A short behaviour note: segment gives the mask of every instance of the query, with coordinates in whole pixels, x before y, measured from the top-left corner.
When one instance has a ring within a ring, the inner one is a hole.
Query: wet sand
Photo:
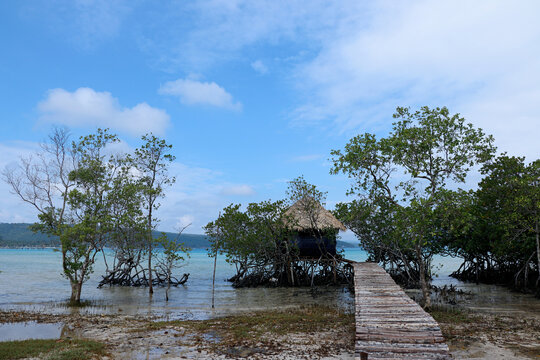
[[[445,293],[434,293],[432,299],[435,308],[440,310],[439,315],[433,314],[439,323],[454,358],[459,359],[518,359],[540,359],[540,300],[532,295],[512,291],[502,286],[459,282],[455,280],[456,288],[460,291]],[[408,295],[415,299],[420,297],[420,290],[407,290]]]
[[[350,329],[327,329],[306,333],[302,332],[273,335],[272,341],[237,344],[223,342],[219,335],[197,330],[190,326],[182,326],[181,322],[163,326],[158,329],[152,329],[147,326],[158,319],[153,317],[125,315],[45,314],[22,312],[0,312],[0,320],[12,323],[22,321],[28,322],[64,324],[60,337],[65,339],[76,338],[90,339],[104,343],[109,354],[106,359],[236,359],[244,358],[267,359],[354,359],[352,336]]]
[[[329,330],[323,326],[309,333],[301,333],[273,334],[270,342],[237,344],[224,342],[218,334],[183,325],[181,321],[166,323],[158,329],[153,329],[148,325],[164,318],[156,316],[113,314],[92,315],[88,314],[51,314],[24,312],[0,312],[1,322],[8,323],[32,322],[37,323],[64,324],[60,336],[64,338],[82,338],[95,340],[105,343],[108,354],[107,359],[239,359],[243,358],[266,359],[354,359],[353,329],[345,327]],[[540,359],[540,322],[534,309],[528,313],[524,307],[519,311],[501,313],[471,309],[459,311],[455,309],[444,312],[438,319],[453,356],[457,359]]]

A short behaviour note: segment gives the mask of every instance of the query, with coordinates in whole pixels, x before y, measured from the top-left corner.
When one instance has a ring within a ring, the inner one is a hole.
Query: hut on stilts
[[[296,246],[299,252],[299,257],[304,258],[319,258],[322,256],[336,256],[337,236],[340,230],[345,231],[346,227],[317,201],[307,196],[293,204],[285,213],[287,221],[294,233],[291,243]]]
[[[302,268],[301,272],[309,276],[309,282],[313,287],[316,273],[321,277],[327,280],[323,282],[330,282],[335,284],[351,277],[348,270],[341,266],[344,265],[343,260],[337,252],[337,236],[340,230],[345,231],[346,227],[317,201],[310,197],[306,197],[293,204],[285,213],[286,224],[293,230],[289,243],[297,251],[298,261]],[[291,272],[291,278],[289,279],[294,286],[295,282]]]

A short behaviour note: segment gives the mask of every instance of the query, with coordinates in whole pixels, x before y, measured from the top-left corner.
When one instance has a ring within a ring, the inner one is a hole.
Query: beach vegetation
[[[184,261],[189,255],[189,248],[179,241],[179,237],[188,225],[179,230],[177,238],[173,240],[169,238],[164,234],[156,240],[163,250],[163,255],[157,258],[157,268],[159,269],[157,273],[165,277],[164,281],[166,284],[165,298],[168,302],[170,289],[172,284],[177,285],[185,283],[189,277],[189,273],[183,275],[181,279],[175,278],[173,274],[174,269],[182,266]]]
[[[422,290],[422,306],[430,308],[430,282],[432,257],[443,249],[441,240],[446,236],[441,225],[447,199],[452,197],[449,186],[464,183],[467,175],[473,167],[486,163],[494,154],[493,138],[484,134],[481,129],[477,129],[458,114],[452,115],[446,107],[432,109],[425,107],[413,112],[408,108],[398,107],[394,116],[393,129],[387,137],[378,139],[376,135],[368,133],[357,135],[347,143],[344,150],[332,150],[333,162],[332,174],[345,174],[354,181],[347,194],[356,198],[351,202],[337,205],[336,214],[358,237],[361,247],[369,253],[369,260],[379,262],[394,274],[405,278],[408,283],[416,283]]]
[[[453,227],[449,229],[450,238],[446,246],[451,255],[462,257],[464,262],[453,275],[459,279],[480,282],[507,284],[517,289],[535,289],[539,292],[540,270],[540,159],[526,163],[524,158],[503,154],[481,169],[484,177],[480,182],[477,190],[469,192],[453,199],[456,215],[450,223]]]
[[[354,314],[338,308],[319,305],[311,305],[284,309],[259,311],[242,314],[238,314],[206,320],[184,321],[186,320],[150,322],[142,331],[155,330],[176,329],[186,335],[192,333],[198,334],[201,346],[212,345],[215,351],[236,347],[263,348],[277,351],[290,340],[294,343],[294,336],[306,334],[328,333],[328,338],[331,342],[334,335],[347,343],[347,347],[351,349],[354,347]],[[319,342],[324,340],[313,336],[312,342]],[[214,340],[208,341],[209,336]]]
[[[29,358],[41,358],[53,360],[87,360],[95,358],[97,356],[103,356],[106,354],[105,345],[99,342],[91,340],[75,339],[29,339],[31,340],[11,341],[0,342],[0,360],[7,360]]]
[[[147,134],[142,137],[144,144],[135,150],[134,155],[129,157],[130,163],[137,172],[138,184],[139,184],[143,201],[142,206],[146,219],[146,231],[144,232],[147,249],[147,256],[148,264],[147,268],[149,293],[153,294],[153,273],[152,260],[154,256],[154,248],[155,240],[152,233],[158,223],[158,219],[154,215],[156,210],[160,207],[159,199],[164,197],[165,188],[175,182],[175,177],[169,175],[168,171],[170,163],[174,161],[175,157],[170,152],[172,145],[168,144],[163,140],[151,134]]]
[[[338,230],[344,226],[323,208],[325,194],[319,191],[316,186],[308,183],[302,176],[288,183],[288,199],[249,203],[243,211],[241,204],[232,204],[224,208],[216,220],[206,225],[204,229],[211,243],[208,256],[225,255],[226,261],[234,265],[237,273],[229,279],[235,287],[264,285],[275,286],[312,286],[316,284],[349,284],[352,280],[350,268],[339,262],[342,255],[336,252]],[[312,247],[305,250],[301,248],[307,242]],[[334,219],[333,224],[328,218]]]
[[[153,212],[160,206],[158,200],[164,196],[164,188],[175,180],[167,175],[168,165],[173,158],[168,152],[171,147],[162,140],[151,135],[141,137],[145,143],[131,155],[116,151],[111,145],[119,142],[119,137],[99,128],[96,133],[81,137],[76,141],[71,141],[68,130],[58,128],[53,131],[48,140],[33,157],[21,158],[18,166],[4,169],[3,176],[15,194],[38,210],[38,220],[31,229],[59,239],[63,274],[71,283],[71,303],[78,304],[81,300],[82,286],[92,272],[96,257],[106,246],[112,248],[115,253],[112,269],[103,255],[107,270],[101,284],[146,286],[170,284],[171,277],[163,273],[153,279],[154,268],[151,261],[155,254],[155,227],[158,221]],[[169,247],[168,251],[184,252],[188,249],[180,245],[176,248]],[[148,266],[144,267],[141,262],[148,259]],[[182,255],[175,260],[182,260]]]

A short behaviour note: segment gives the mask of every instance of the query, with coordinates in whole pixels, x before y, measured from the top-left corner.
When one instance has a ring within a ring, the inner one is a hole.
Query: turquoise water
[[[96,288],[105,271],[103,258],[98,258],[93,274],[83,286],[82,300],[90,300],[91,306],[80,309],[67,308],[65,304],[70,295],[70,284],[61,274],[61,254],[50,249],[0,249],[0,309],[40,311],[51,313],[64,313],[75,311],[90,313],[153,314],[171,319],[180,318],[197,319],[242,311],[290,307],[306,304],[321,304],[343,308],[349,311],[353,309],[353,299],[348,290],[338,287],[319,288],[314,291],[308,288],[253,288],[235,289],[225,280],[234,274],[234,268],[225,262],[223,257],[218,257],[215,294],[215,309],[211,309],[213,258],[208,257],[205,250],[196,249],[191,252],[191,257],[182,268],[176,270],[176,274],[191,273],[186,285],[171,289],[169,302],[165,301],[164,289],[157,287],[153,296],[149,296],[146,288],[115,287]],[[471,292],[475,295],[463,297],[459,302],[476,309],[490,311],[519,311],[528,314],[540,314],[540,302],[530,296],[511,292],[504,288],[492,285],[479,285],[461,282],[448,276],[460,265],[460,260],[447,257],[435,257],[434,262],[436,274],[432,284],[439,286],[452,284],[461,289]],[[359,249],[345,249],[345,257],[351,260],[364,261],[367,255]]]
[[[213,259],[208,257],[204,249],[195,249],[183,267],[176,270],[178,274],[189,273],[190,277],[186,285],[171,289],[169,302],[165,301],[164,288],[156,288],[153,296],[149,297],[146,288],[113,287],[96,288],[105,271],[103,258],[98,258],[90,278],[83,286],[82,299],[91,301],[92,306],[82,309],[83,312],[102,313],[120,312],[128,314],[141,313],[155,313],[186,318],[197,318],[204,317],[211,313],[217,313],[291,306],[309,303],[317,303],[347,307],[351,307],[352,299],[348,291],[341,288],[326,288],[322,291],[313,291],[309,289],[287,288],[263,288],[233,289],[226,280],[234,274],[234,268],[225,262],[223,257],[218,258],[216,277],[215,298],[215,309],[211,311]],[[63,305],[70,295],[69,283],[61,274],[61,254],[50,249],[0,249],[0,308],[57,312],[70,311]],[[358,249],[346,249],[346,257],[352,260],[361,261],[367,257],[364,252]]]

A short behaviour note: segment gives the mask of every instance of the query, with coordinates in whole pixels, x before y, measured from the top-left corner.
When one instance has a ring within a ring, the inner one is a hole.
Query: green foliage
[[[374,260],[389,264],[392,269],[397,266],[399,272],[405,272],[410,279],[419,281],[424,291],[424,299],[427,299],[427,281],[423,278],[430,275],[429,265],[433,255],[441,251],[444,234],[442,228],[441,210],[447,205],[447,183],[464,183],[467,174],[474,165],[483,163],[491,159],[495,150],[492,137],[475,128],[458,115],[450,115],[446,107],[431,109],[425,106],[413,113],[407,108],[398,107],[393,117],[398,120],[393,124],[393,129],[387,138],[377,139],[375,135],[367,133],[352,138],[343,150],[332,150],[334,164],[331,174],[345,173],[354,182],[347,195],[359,195],[358,199],[349,204],[337,205],[337,213],[348,227],[358,236],[361,245]]]
[[[240,278],[250,271],[265,266],[275,258],[282,249],[283,240],[288,238],[290,231],[285,225],[284,219],[287,208],[284,201],[263,201],[263,202],[249,204],[245,212],[240,210],[241,204],[227,206],[216,220],[203,227],[210,240],[209,256],[213,256],[217,253],[226,255],[226,261],[237,266],[237,271]]]
[[[120,141],[115,135],[109,134],[107,130],[98,129],[97,133],[81,137],[78,142],[73,142],[73,152],[78,161],[78,166],[69,173],[69,178],[75,185],[67,195],[67,203],[69,207],[70,222],[65,226],[61,226],[60,239],[62,246],[64,275],[74,284],[79,284],[79,294],[75,295],[74,301],[80,301],[80,284],[87,280],[92,271],[92,267],[97,252],[103,249],[115,227],[115,223],[120,221],[117,217],[119,213],[113,211],[116,207],[123,190],[124,178],[128,175],[128,171],[123,166],[123,161],[120,157],[112,155],[108,156],[104,154],[104,150],[107,145]],[[136,202],[137,198],[125,197],[128,200]],[[130,209],[136,209],[136,205],[131,205]]]
[[[210,239],[211,245],[208,253],[211,257],[224,253],[227,262],[236,265],[237,274],[231,280],[234,286],[254,286],[263,284],[284,285],[313,285],[315,277],[321,279],[320,283],[347,281],[345,274],[338,281],[338,271],[329,271],[329,267],[337,267],[334,256],[320,249],[321,258],[315,263],[301,262],[299,248],[296,241],[299,233],[299,220],[292,210],[299,210],[306,222],[307,229],[301,233],[308,234],[314,243],[321,245],[323,239],[336,240],[338,230],[326,227],[319,217],[326,194],[320,191],[313,185],[308,183],[302,176],[291,181],[287,190],[288,200],[264,201],[257,203],[249,203],[244,212],[239,204],[232,204],[223,209],[218,218],[204,227],[205,231]],[[317,274],[316,267],[322,274]],[[327,279],[333,276],[333,281]]]
[[[172,263],[180,261],[184,261],[186,256],[189,257],[189,252],[190,248],[186,247],[184,243],[178,241],[179,236],[174,240],[170,240],[164,232],[160,237],[156,239],[156,242],[161,245],[163,249],[163,253],[168,262]]]
[[[23,223],[0,223],[0,232],[2,235],[0,239],[0,247],[19,247],[28,246],[32,247],[59,246],[60,244],[58,237],[53,236],[43,233],[34,231],[29,227],[33,224]]]
[[[135,155],[110,154],[109,145],[119,142],[117,136],[99,128],[96,133],[81,137],[69,145],[69,132],[57,128],[50,137],[50,142],[42,145],[43,151],[37,154],[35,159],[22,159],[19,167],[12,170],[6,169],[3,174],[4,179],[21,199],[37,209],[39,222],[33,225],[32,230],[59,240],[61,246],[63,273],[70,281],[72,289],[71,302],[80,302],[81,286],[91,273],[96,256],[105,246],[129,251],[124,259],[131,264],[129,250],[148,247],[149,264],[146,270],[151,275],[151,262],[154,240],[153,231],[157,222],[151,212],[159,207],[156,200],[164,195],[162,187],[175,181],[167,175],[167,164],[175,158],[166,152],[172,147],[153,135],[143,136],[144,145],[135,151]]]
[[[172,149],[172,145],[168,144],[163,140],[151,134],[145,134],[141,139],[146,142],[134,151],[134,156],[129,158],[130,163],[141,173],[138,180],[141,185],[145,199],[145,208],[149,211],[158,209],[160,204],[156,202],[158,198],[163,197],[164,193],[164,187],[175,183],[175,178],[168,175],[168,167],[176,158],[168,152]]]
[[[180,233],[175,240],[169,238],[165,233],[162,233],[161,236],[156,239],[157,244],[161,245],[163,252],[163,257],[161,260],[161,265],[164,269],[164,271],[168,276],[168,280],[171,277],[173,268],[177,267],[179,262],[183,261],[190,256],[189,254],[190,248],[185,246],[185,244],[179,241]]]
[[[142,205],[145,211],[144,215],[146,219],[146,238],[145,238],[147,250],[148,262],[147,270],[148,276],[149,294],[153,293],[152,262],[154,254],[153,250],[155,243],[152,232],[156,227],[158,220],[154,217],[153,212],[159,208],[160,204],[157,200],[164,196],[164,187],[172,184],[176,181],[174,177],[169,176],[168,172],[169,164],[174,161],[175,157],[169,153],[172,148],[171,145],[151,134],[147,134],[141,137],[145,143],[136,149],[133,157],[128,157],[128,161],[135,170],[139,172],[138,182],[143,200]]]
[[[301,176],[288,182],[288,187],[286,191],[286,195],[288,196],[289,204],[292,205],[298,201],[309,199],[308,205],[314,208],[316,204],[323,205],[324,207],[327,193],[321,191],[314,185],[307,182],[303,176]]]
[[[540,245],[538,224],[540,220],[540,160],[526,164],[523,157],[510,157],[504,154],[482,168],[482,172],[485,176],[480,183],[477,191],[469,194],[467,201],[461,202],[462,209],[451,224],[452,238],[447,248],[466,259],[462,269],[456,275],[464,279],[471,279],[512,283],[517,287],[531,286],[529,274],[537,272],[540,266]]]

